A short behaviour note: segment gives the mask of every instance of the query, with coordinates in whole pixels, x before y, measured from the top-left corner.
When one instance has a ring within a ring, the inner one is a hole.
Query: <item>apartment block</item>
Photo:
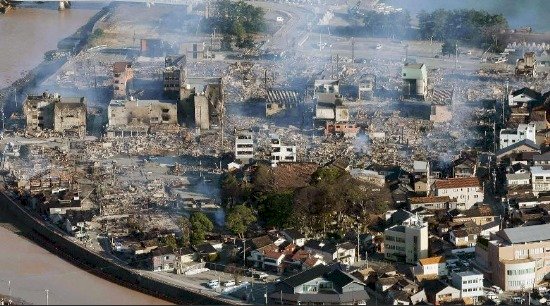
[[[535,166],[531,168],[531,180],[532,190],[535,195],[537,195],[542,192],[550,191],[550,167],[546,166]]]
[[[468,298],[472,299],[474,303],[477,303],[479,297],[484,296],[483,287],[483,280],[484,278],[482,273],[475,271],[464,271],[452,273],[451,278],[452,283],[454,287],[460,290],[462,299]]]
[[[417,217],[411,217],[400,225],[395,225],[389,228],[384,231],[384,258],[397,261],[403,261],[414,265],[419,259],[428,258],[428,224],[420,221]]]
[[[253,135],[252,131],[245,130],[241,131],[236,131],[235,142],[235,159],[245,163],[247,163],[254,158],[254,142]]]

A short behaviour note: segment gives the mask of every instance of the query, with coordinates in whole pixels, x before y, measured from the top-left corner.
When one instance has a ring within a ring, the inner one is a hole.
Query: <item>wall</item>
[[[216,304],[228,304],[229,301],[201,295],[200,293],[195,292],[143,276],[134,271],[119,265],[78,245],[71,242],[64,237],[57,233],[27,212],[24,208],[6,196],[5,192],[0,192],[0,208],[8,210],[18,217],[18,223],[32,231],[33,238],[41,242],[41,245],[56,255],[63,257],[79,267],[87,269],[97,276],[119,284],[129,288],[164,299],[177,304],[201,304],[205,305]]]

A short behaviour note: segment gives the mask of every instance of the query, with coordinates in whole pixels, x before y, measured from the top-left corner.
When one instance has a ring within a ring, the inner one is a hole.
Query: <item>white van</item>
[[[234,280],[230,280],[223,283],[224,287],[231,287],[236,285],[235,281]]]

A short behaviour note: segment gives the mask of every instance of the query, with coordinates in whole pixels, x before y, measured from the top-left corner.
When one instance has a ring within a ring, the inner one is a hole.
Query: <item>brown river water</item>
[[[33,304],[46,304],[46,288],[49,293],[49,304],[169,304],[164,301],[115,284],[95,276],[69,263],[17,234],[16,230],[0,226],[0,294],[9,294],[11,281],[11,294]],[[40,63],[43,59],[44,52],[55,49],[58,41],[70,35],[87,22],[89,18],[99,11],[104,4],[75,3],[71,9],[59,12],[56,3],[33,4],[27,3],[20,7],[0,16],[0,88],[7,86]],[[9,216],[0,215],[0,223],[4,223]]]

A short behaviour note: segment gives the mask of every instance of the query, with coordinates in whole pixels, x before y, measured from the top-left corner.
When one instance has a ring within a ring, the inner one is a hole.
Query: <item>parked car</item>
[[[492,288],[493,292],[500,294],[504,293],[503,292],[503,290],[499,287],[495,285],[493,285],[492,287],[491,285],[491,290]]]
[[[230,280],[223,283],[224,287],[228,287],[235,286],[236,284],[234,280]]]
[[[220,287],[220,285],[219,280],[210,280],[207,284],[208,287],[212,289],[216,289],[216,288]]]

